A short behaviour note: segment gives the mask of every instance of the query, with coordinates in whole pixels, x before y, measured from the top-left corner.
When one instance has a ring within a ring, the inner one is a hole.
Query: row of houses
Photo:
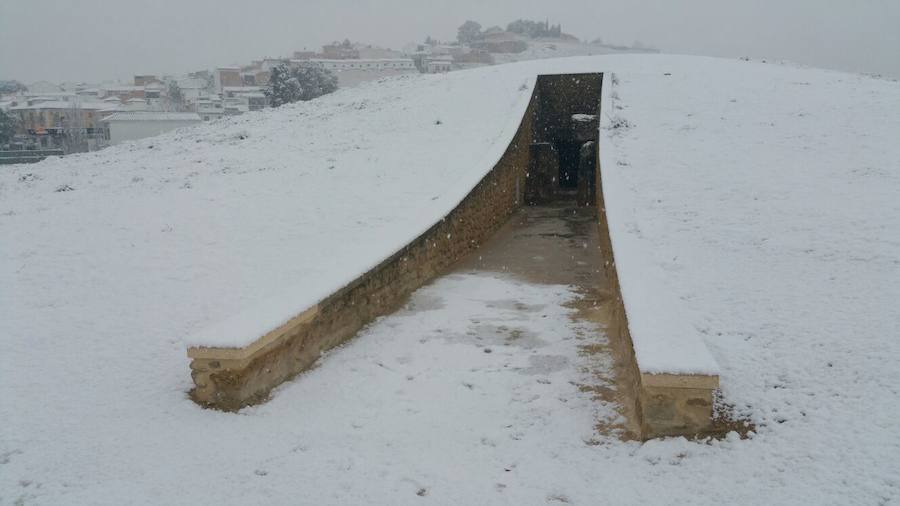
[[[124,141],[155,135],[173,128],[202,122],[201,116],[196,112],[150,111],[143,107],[135,107],[133,102],[113,104],[107,101],[96,101],[72,96],[69,100],[38,100],[28,103],[11,106],[6,112],[17,118],[17,132],[11,147],[22,149],[60,149],[66,153],[91,151]]]
[[[10,146],[15,149],[60,149],[67,153],[94,150],[123,141],[155,135],[172,128],[261,109],[269,106],[261,86],[248,86],[241,82],[234,86],[215,86],[215,72],[202,71],[179,77],[146,75],[134,76],[133,82],[96,85],[76,84],[68,85],[67,89],[44,82],[29,86],[27,91],[0,98],[0,109],[16,118],[17,134]]]
[[[440,73],[475,65],[494,63],[487,51],[456,45],[446,45],[438,43],[415,45],[403,52],[351,43],[346,40],[341,43],[336,42],[322,47],[321,53],[295,52],[293,62],[306,61],[326,68],[338,74],[341,80],[341,73],[353,73],[368,72],[376,74],[381,73],[419,72],[424,73]]]
[[[27,91],[0,98],[0,108],[17,118],[17,134],[12,144],[14,149],[60,149],[67,153],[94,150],[128,140],[150,136],[173,128],[268,108],[268,100],[263,92],[276,65],[314,65],[336,73],[340,87],[354,86],[362,82],[400,74],[421,72],[436,73],[458,68],[463,56],[431,47],[410,56],[394,50],[351,43],[347,40],[323,46],[320,51],[295,51],[291,58],[264,58],[245,65],[220,67],[210,71],[203,70],[180,76],[135,75],[131,82],[98,84],[66,83],[62,86],[44,82],[30,84]]]

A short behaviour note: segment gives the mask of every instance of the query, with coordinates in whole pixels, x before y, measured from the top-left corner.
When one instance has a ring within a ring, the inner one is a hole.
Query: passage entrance
[[[533,111],[534,132],[531,148],[531,156],[525,200],[530,205],[559,201],[575,201],[578,206],[595,205],[596,184],[595,179],[602,74],[584,74],[544,75],[538,77],[536,89],[536,105]]]

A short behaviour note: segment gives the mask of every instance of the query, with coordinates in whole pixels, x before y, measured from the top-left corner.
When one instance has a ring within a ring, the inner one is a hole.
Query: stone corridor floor
[[[593,381],[578,385],[581,389],[592,393],[597,401],[605,405],[613,405],[622,416],[614,422],[610,420],[598,420],[597,431],[605,435],[616,434],[625,439],[635,438],[637,427],[633,422],[635,418],[629,407],[633,403],[627,396],[632,395],[625,386],[630,371],[615,357],[603,330],[610,324],[607,303],[614,294],[603,269],[596,209],[591,207],[578,207],[572,202],[547,205],[524,207],[477,252],[463,260],[455,269],[455,273],[500,273],[532,283],[570,286],[577,295],[568,305],[576,310],[571,316],[574,321],[584,323],[592,328],[591,332],[579,334],[577,347],[581,356],[588,360],[577,367],[592,377]]]

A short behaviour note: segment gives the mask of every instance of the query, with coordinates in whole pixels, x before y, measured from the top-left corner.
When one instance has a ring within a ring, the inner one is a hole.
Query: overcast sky
[[[448,0],[71,0],[0,0],[0,79],[95,82],[115,78],[127,79],[137,73],[170,74],[250,61],[265,56],[282,56],[303,48],[315,48],[329,41],[342,38],[396,48],[429,35],[446,41],[455,38],[456,28],[468,18],[487,26],[504,25],[517,18],[547,19],[563,25],[563,30],[585,40],[602,37],[607,42],[631,44],[635,39],[673,53],[782,58],[817,66],[900,77],[900,0]]]

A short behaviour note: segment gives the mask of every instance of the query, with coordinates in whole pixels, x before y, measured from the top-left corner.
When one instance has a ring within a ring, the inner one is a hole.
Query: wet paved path
[[[593,331],[578,334],[576,344],[581,361],[573,365],[592,379],[577,386],[593,395],[594,400],[605,408],[611,408],[622,415],[617,420],[599,419],[596,428],[599,434],[628,437],[628,431],[633,430],[628,421],[634,417],[622,407],[631,404],[621,397],[627,389],[616,387],[617,375],[624,375],[622,366],[615,363],[606,335],[603,331],[610,323],[606,304],[613,294],[603,268],[598,225],[595,208],[576,207],[572,204],[565,204],[525,207],[513,216],[509,222],[477,252],[464,260],[454,269],[455,273],[501,273],[534,284],[569,285],[578,296],[567,304],[576,310],[571,316],[573,321],[585,325]]]

